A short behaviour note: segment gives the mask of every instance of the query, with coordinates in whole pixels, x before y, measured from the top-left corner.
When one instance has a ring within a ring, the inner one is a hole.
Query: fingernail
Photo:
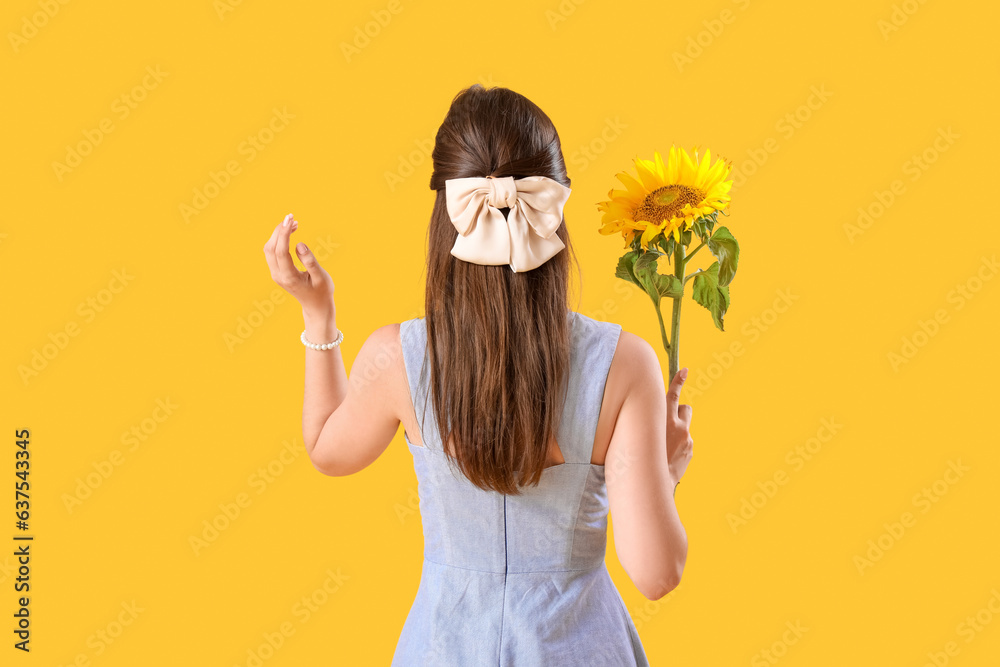
[[[306,245],[305,244],[300,242],[296,247],[297,251],[301,254],[305,254],[306,253],[308,249]]]
[[[291,217],[290,213],[283,221],[282,226],[288,226],[289,221]]]
[[[688,368],[685,367],[679,371],[680,376],[682,381],[686,380],[686,379],[688,372]]]

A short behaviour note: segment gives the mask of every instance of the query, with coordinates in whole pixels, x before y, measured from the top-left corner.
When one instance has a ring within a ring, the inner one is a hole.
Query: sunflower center
[[[644,220],[656,223],[671,219],[680,214],[686,203],[697,207],[703,200],[706,194],[698,189],[679,184],[672,184],[658,188],[647,195],[635,211],[634,220]]]

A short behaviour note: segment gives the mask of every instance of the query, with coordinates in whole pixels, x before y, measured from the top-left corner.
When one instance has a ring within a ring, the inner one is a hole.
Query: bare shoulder
[[[607,456],[631,456],[638,453],[631,450],[648,446],[652,427],[656,422],[663,423],[658,417],[661,407],[665,413],[665,387],[659,359],[656,351],[646,339],[623,329],[609,370],[604,405],[614,417],[609,418],[601,430],[601,443],[607,442],[605,450]],[[637,444],[645,441],[645,445]]]
[[[380,400],[388,404],[391,411],[401,422],[408,433],[414,432],[415,422],[403,354],[401,335],[401,323],[389,323],[375,329],[368,337],[359,351],[350,372],[350,383],[364,392],[378,396]]]
[[[646,340],[639,336],[622,329],[608,373],[595,439],[592,463],[605,464],[614,433],[618,430],[618,424],[629,396],[639,390],[655,386],[655,379],[651,374],[659,372],[659,363],[655,352]]]
[[[622,329],[609,372],[608,383],[616,389],[622,399],[634,388],[647,387],[651,381],[655,384],[655,377],[659,377],[662,383],[662,375],[659,361],[656,351],[646,339],[629,331]]]
[[[350,382],[359,388],[374,389],[392,396],[394,400],[401,391],[407,391],[406,384],[400,385],[401,378],[405,378],[405,370],[402,354],[399,323],[389,323],[374,330],[363,343],[352,365],[350,373]]]
[[[401,348],[400,333],[400,323],[389,323],[375,329],[369,336],[365,344],[366,345],[372,344],[376,347],[378,352],[383,352]]]

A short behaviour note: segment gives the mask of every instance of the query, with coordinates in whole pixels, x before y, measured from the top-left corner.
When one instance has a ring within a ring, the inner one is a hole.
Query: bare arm
[[[674,487],[685,467],[673,469],[668,460],[668,424],[672,439],[690,441],[684,420],[678,415],[677,400],[683,379],[678,372],[671,388],[675,396],[664,399],[664,382],[657,355],[648,342],[636,335],[622,332],[616,356],[622,358],[613,371],[630,379],[611,439],[605,464],[615,548],[624,569],[643,595],[652,600],[661,598],[679,584],[687,556],[687,536],[673,499]]]
[[[400,364],[384,363],[400,357],[399,324],[391,324],[379,328],[368,337],[354,361],[353,372],[348,378],[339,344],[327,350],[304,349],[306,360],[302,423],[304,446],[314,467],[322,473],[333,476],[349,475],[368,467],[388,446],[400,427],[391,388],[399,386]],[[298,271],[289,253],[290,236],[298,227],[291,213],[275,229],[263,248],[273,279],[301,303],[307,341],[322,344],[334,342],[339,336],[333,298],[334,283],[305,244],[298,244],[296,251],[306,271]]]
[[[348,378],[340,346],[339,345],[321,352],[304,346],[305,354],[304,392],[302,422],[302,430],[305,447],[311,458],[324,426],[337,408],[344,402],[348,392]],[[303,309],[303,315],[307,341],[315,343],[328,343],[337,339],[339,334],[335,321],[335,313],[315,318]]]

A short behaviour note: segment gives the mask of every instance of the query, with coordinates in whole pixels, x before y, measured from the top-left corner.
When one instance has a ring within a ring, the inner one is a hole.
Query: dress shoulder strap
[[[592,456],[598,422],[608,374],[622,329],[620,324],[597,320],[577,312],[572,312],[570,369],[564,410],[557,440],[565,462],[589,463]]]
[[[425,317],[418,317],[403,321],[400,325],[400,334],[403,357],[408,383],[423,446],[429,449],[444,449],[440,445],[440,435],[435,428],[426,428],[424,423],[433,423],[433,413],[428,404],[430,368],[430,360],[427,351],[427,338]]]

